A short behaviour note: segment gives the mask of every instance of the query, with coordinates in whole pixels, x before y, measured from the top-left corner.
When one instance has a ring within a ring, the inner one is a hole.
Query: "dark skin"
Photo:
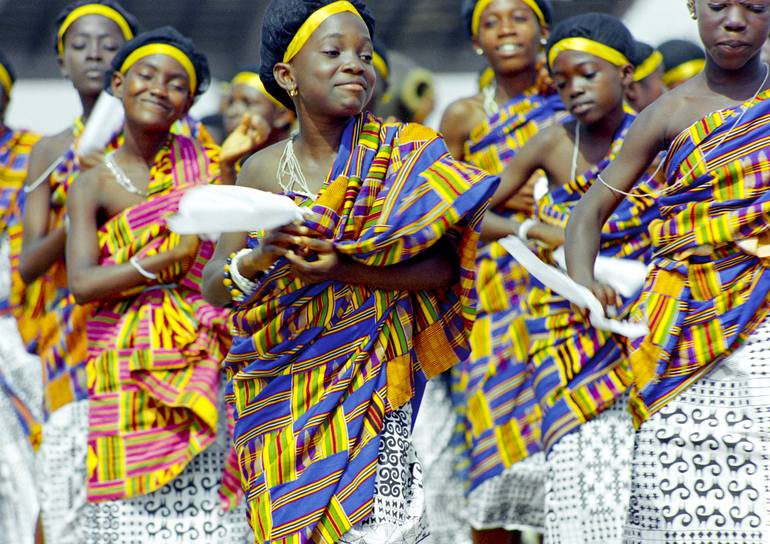
[[[189,77],[176,59],[163,55],[152,55],[138,62],[129,69],[125,76],[119,73],[113,75],[112,86],[114,95],[122,101],[126,115],[124,127],[125,143],[115,154],[116,161],[136,187],[145,191],[150,183],[150,172],[158,153],[166,142],[173,123],[186,115],[192,103]],[[126,209],[142,203],[146,198],[127,191],[120,186],[108,168],[103,163],[79,176],[70,193],[68,205],[71,234],[67,242],[67,267],[70,289],[80,305],[117,296],[128,289],[150,283],[129,263],[114,265],[100,265],[97,233],[100,226]],[[184,236],[179,244],[170,251],[140,259],[138,264],[149,272],[158,273],[181,261],[187,268],[197,252],[199,241],[196,236]]]
[[[99,15],[89,15],[80,18],[71,25],[64,37],[64,51],[58,62],[62,75],[71,81],[80,98],[84,120],[88,118],[102,89],[105,75],[110,69],[110,63],[120,47],[126,42],[116,23]],[[44,274],[58,260],[64,256],[66,236],[63,228],[49,229],[51,191],[49,183],[43,183],[28,195],[24,216],[24,233],[23,248],[20,261],[20,273],[23,280],[29,284]],[[33,185],[69,148],[74,143],[71,129],[66,129],[58,134],[41,139],[31,152],[26,185]],[[81,157],[81,169],[85,170],[100,162],[100,157]]]
[[[630,64],[618,67],[598,57],[582,52],[566,51],[558,55],[553,66],[553,76],[564,105],[577,121],[581,136],[578,154],[577,173],[585,172],[605,158],[609,152],[614,136],[621,125],[625,116],[623,101],[625,91],[632,79],[633,69]],[[549,189],[553,190],[570,182],[572,177],[571,158],[574,154],[576,125],[574,121],[562,125],[553,125],[540,132],[523,147],[506,167],[501,176],[501,182],[491,201],[492,208],[510,198],[524,185],[537,170],[544,170],[549,181]],[[518,221],[504,218],[492,212],[487,212],[482,228],[482,239],[495,240],[517,233],[520,226]],[[553,248],[561,246],[564,242],[564,231],[560,227],[538,223],[528,232],[528,237]]]
[[[317,194],[336,159],[343,131],[350,119],[361,112],[370,99],[375,82],[374,68],[371,63],[372,44],[368,29],[360,18],[350,13],[341,13],[328,18],[314,33],[298,54],[288,63],[275,64],[274,73],[279,84],[285,89],[297,89],[297,95],[293,98],[301,130],[294,142],[295,154],[311,190]],[[431,250],[402,264],[385,267],[372,267],[363,265],[337,253],[330,241],[302,225],[292,225],[269,233],[260,246],[249,253],[239,263],[240,274],[253,279],[282,255],[289,260],[294,274],[305,282],[312,283],[333,280],[354,284],[363,284],[376,289],[417,290],[446,289],[454,283],[457,268],[456,257],[449,244],[439,243]],[[217,245],[215,254],[204,270],[204,297],[215,306],[226,306],[233,302],[223,283],[223,268],[228,255],[247,246],[247,233],[224,234]],[[282,192],[276,176],[285,141],[256,152],[245,164],[238,179],[239,185],[278,193]]]
[[[698,0],[694,5],[701,38],[706,50],[706,67],[704,72],[664,96],[640,115],[628,133],[623,146],[616,159],[601,175],[610,186],[629,193],[635,182],[649,166],[661,150],[666,150],[681,132],[711,112],[738,106],[755,95],[766,75],[766,67],[760,63],[760,52],[770,29],[770,0],[728,0],[716,1]],[[592,290],[605,307],[611,306],[616,296],[612,291],[596,282],[593,273],[593,264],[598,253],[602,226],[624,197],[596,183],[583,198],[571,216],[567,231],[566,255],[569,274],[573,279]],[[706,256],[711,254],[713,248],[701,245],[692,254]]]
[[[482,50],[485,57],[495,72],[496,88],[495,100],[500,106],[534,86],[538,78],[537,67],[538,57],[541,49],[540,40],[548,37],[548,30],[540,27],[537,17],[528,5],[521,0],[494,0],[482,12],[478,34],[473,40],[474,48]],[[474,128],[483,123],[487,117],[483,105],[483,97],[480,93],[471,97],[458,100],[448,107],[442,119],[440,130],[453,157],[459,160],[464,160],[464,146]]]
[[[635,111],[640,112],[644,110],[668,90],[662,80],[664,72],[663,66],[659,66],[652,74],[640,81],[635,81],[631,83],[626,93],[626,99],[629,104]]]

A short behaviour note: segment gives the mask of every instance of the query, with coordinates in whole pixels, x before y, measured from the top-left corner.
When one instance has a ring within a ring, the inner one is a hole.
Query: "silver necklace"
[[[116,162],[114,158],[114,152],[107,155],[105,159],[105,163],[119,185],[128,192],[134,194],[147,198],[149,195],[149,191],[138,188],[130,179]]]
[[[489,116],[493,115],[499,112],[499,107],[495,99],[496,95],[496,81],[494,80],[482,90],[483,98],[483,106],[485,113]]]
[[[285,146],[279,162],[278,171],[278,178],[279,184],[284,193],[294,193],[301,194],[308,197],[315,198],[316,195],[310,189],[307,182],[293,148],[293,138],[290,137]]]

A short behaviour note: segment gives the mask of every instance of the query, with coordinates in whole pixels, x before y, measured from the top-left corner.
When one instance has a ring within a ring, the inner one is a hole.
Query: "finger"
[[[330,241],[321,239],[304,236],[305,237],[301,237],[301,241],[299,245],[303,246],[308,249],[317,253],[329,253],[334,250],[334,246]]]
[[[239,128],[241,130],[244,132],[248,132],[249,129],[251,125],[251,115],[248,113],[244,113],[242,117],[241,122]]]

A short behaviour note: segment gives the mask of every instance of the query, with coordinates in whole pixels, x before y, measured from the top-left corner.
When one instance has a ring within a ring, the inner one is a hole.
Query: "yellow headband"
[[[685,81],[693,77],[702,72],[705,66],[705,59],[695,59],[683,63],[667,71],[663,76],[662,80],[665,85],[670,86],[671,84]]]
[[[126,59],[121,66],[119,71],[124,74],[136,63],[145,58],[154,55],[164,55],[172,58],[178,62],[183,68],[187,74],[190,82],[190,92],[194,95],[197,89],[197,77],[195,68],[191,59],[183,52],[178,48],[172,45],[164,43],[151,43],[140,47],[133,51]]]
[[[10,74],[6,67],[0,63],[0,84],[5,92],[7,99],[10,99],[11,92],[13,84]]]
[[[483,12],[493,0],[479,0],[475,6],[472,14],[471,33],[474,37],[478,35],[480,24],[481,16]],[[548,26],[544,14],[542,10],[535,0],[522,0],[535,14],[541,27],[545,28]]]
[[[82,17],[89,15],[99,15],[109,19],[116,23],[120,29],[126,42],[133,38],[133,32],[128,22],[122,14],[113,8],[102,4],[87,4],[74,9],[64,20],[59,28],[57,45],[59,55],[63,54],[64,48],[64,37],[67,31],[75,21]]]
[[[651,75],[660,67],[663,62],[663,56],[659,51],[655,50],[646,60],[635,69],[634,74],[634,81],[638,82],[643,80]]]
[[[286,107],[282,104],[267,91],[259,75],[253,72],[240,72],[232,80],[232,85],[245,85],[255,89],[269,99],[272,104],[282,109]]]
[[[327,5],[319,9],[310,15],[301,26],[290,43],[283,57],[283,62],[288,62],[296,56],[312,35],[326,19],[334,15],[345,12],[350,12],[360,17],[360,14],[353,4],[345,0],[338,0]]]
[[[383,79],[387,81],[390,73],[389,68],[383,57],[375,51],[372,55],[372,63],[374,67],[377,72]]]
[[[581,37],[574,37],[561,40],[554,45],[550,50],[548,58],[549,66],[552,67],[559,54],[566,51],[577,51],[587,53],[603,59],[617,66],[621,66],[632,63],[619,51],[606,45],[590,39]]]

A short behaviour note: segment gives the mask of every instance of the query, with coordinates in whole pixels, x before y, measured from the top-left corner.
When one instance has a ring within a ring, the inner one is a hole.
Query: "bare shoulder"
[[[476,126],[483,122],[486,118],[484,113],[482,96],[478,95],[459,99],[451,103],[446,109],[443,115],[441,123],[442,131],[450,130],[454,132],[469,132]]]
[[[70,129],[66,129],[57,134],[43,137],[33,146],[30,157],[30,173],[38,170],[42,172],[55,161],[65,154],[73,142],[73,137]]]
[[[281,192],[281,189],[277,177],[279,163],[287,142],[287,140],[282,140],[255,153],[246,161],[241,170],[236,184],[240,186],[249,187],[276,193]]]
[[[110,193],[108,183],[112,178],[113,175],[105,164],[103,163],[88,170],[80,172],[74,180],[68,196],[68,202],[72,205],[85,199],[98,202],[101,195]]]

